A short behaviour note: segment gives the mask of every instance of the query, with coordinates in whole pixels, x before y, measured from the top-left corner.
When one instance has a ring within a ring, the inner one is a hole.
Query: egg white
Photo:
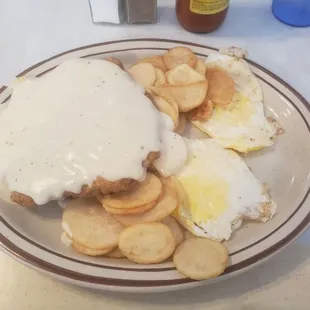
[[[226,148],[230,148],[245,153],[272,145],[273,143],[272,138],[276,135],[276,130],[264,115],[263,94],[260,84],[245,60],[218,52],[212,52],[208,57],[205,62],[207,68],[217,67],[225,70],[235,83],[236,93],[231,103],[225,108],[216,106],[210,118],[205,121],[192,121],[192,124],[216,140],[221,145]]]
[[[276,205],[269,197],[262,183],[257,180],[238,154],[233,151],[225,149],[221,146],[213,139],[198,139],[196,140],[187,140],[189,154],[189,158],[183,169],[176,176],[183,186],[187,197],[184,202],[174,213],[175,218],[187,229],[195,235],[209,238],[220,241],[229,239],[233,230],[238,229],[245,218],[264,222],[273,217],[276,211]]]

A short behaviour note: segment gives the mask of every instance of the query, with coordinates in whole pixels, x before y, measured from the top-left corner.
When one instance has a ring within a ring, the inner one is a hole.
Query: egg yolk
[[[245,125],[251,121],[251,116],[254,114],[253,107],[250,103],[248,98],[244,96],[238,91],[234,96],[233,100],[228,106],[224,108],[220,106],[216,106],[212,115],[212,119],[228,124],[235,125]]]
[[[224,213],[224,212],[228,207],[228,200],[229,188],[228,183],[222,180],[218,179],[206,180],[208,179],[197,178],[197,176],[190,176],[186,177],[180,177],[179,179],[183,185],[186,192],[188,196],[188,202],[192,221],[198,224],[203,223],[209,220],[215,220]]]

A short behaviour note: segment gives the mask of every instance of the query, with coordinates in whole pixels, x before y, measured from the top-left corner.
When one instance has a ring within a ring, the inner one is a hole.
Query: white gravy
[[[146,174],[142,162],[150,152],[169,149],[164,142],[172,143],[176,139],[166,138],[167,135],[171,136],[171,129],[164,125],[163,117],[144,94],[144,89],[131,80],[128,74],[112,63],[101,60],[73,59],[63,63],[45,76],[20,82],[15,87],[8,107],[0,113],[0,178],[4,179],[11,191],[17,191],[32,197],[37,204],[43,204],[50,200],[61,198],[64,191],[79,193],[83,184],[90,185],[98,175],[109,181],[115,181],[126,177],[141,181]],[[174,146],[184,153],[184,147],[179,142]],[[173,169],[169,168],[169,173],[173,173]]]

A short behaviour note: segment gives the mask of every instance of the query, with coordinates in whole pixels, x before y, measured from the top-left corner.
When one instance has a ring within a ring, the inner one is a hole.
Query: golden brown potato
[[[187,64],[182,64],[172,69],[167,72],[166,73],[166,77],[169,84],[174,85],[184,85],[206,80],[206,79],[205,75],[203,75],[197,72],[193,69]]]
[[[202,60],[198,58],[197,61],[197,62],[194,68],[195,71],[203,75],[207,74],[206,73],[206,66],[203,60]]]
[[[179,116],[179,120],[178,125],[174,131],[176,133],[180,135],[182,135],[186,127],[186,118],[184,113],[180,113]],[[188,113],[190,113],[189,111]]]
[[[182,64],[188,64],[190,67],[194,68],[196,64],[197,60],[196,56],[189,48],[180,46],[171,49],[167,52],[164,55],[164,61],[168,69],[170,70]]]
[[[214,106],[213,102],[211,100],[207,99],[205,99],[205,101],[198,107],[188,112],[186,115],[189,120],[206,120],[211,116]]]
[[[222,244],[206,238],[189,238],[182,242],[177,248],[173,256],[173,261],[178,271],[187,277],[196,280],[202,280],[210,278],[214,278],[223,273],[228,264],[229,257],[227,249]]]
[[[162,86],[160,85],[166,84],[167,80],[166,82],[166,77],[164,72],[160,69],[155,68],[156,72],[156,80],[154,85],[157,86]]]
[[[139,63],[129,68],[128,72],[136,82],[140,84],[146,89],[147,89],[155,83],[156,79],[156,72],[154,66],[149,63]]]
[[[162,70],[164,72],[168,71],[167,70],[167,67],[164,61],[162,56],[152,56],[154,57],[150,57],[139,60],[138,63],[148,63],[152,64],[155,68]]]
[[[198,82],[184,85],[164,85],[160,87],[151,87],[151,90],[158,96],[163,98],[169,102],[175,102],[178,107],[180,112],[187,112],[201,105],[205,98],[207,93],[208,87],[208,81],[202,81]]]
[[[131,215],[138,214],[146,212],[151,209],[155,207],[156,203],[156,201],[134,208],[120,209],[110,207],[101,202],[104,196],[97,196],[98,200],[102,203],[103,208],[109,213],[115,215]]]
[[[141,264],[153,264],[162,262],[173,254],[176,244],[174,237],[170,229],[166,225],[159,223],[141,223],[126,228],[119,236],[119,247],[126,257],[132,261]]]
[[[236,91],[234,82],[232,78],[223,70],[218,68],[208,68],[206,75],[209,85],[207,96],[215,105],[219,105],[225,107],[231,102]]]
[[[174,211],[178,204],[178,199],[176,191],[172,188],[167,186],[163,186],[163,191],[155,206],[151,209],[145,212],[140,214],[126,215],[120,215],[115,218],[121,223],[126,226],[130,226],[141,223],[147,223],[156,222],[160,221],[164,219]]]
[[[101,199],[101,203],[111,208],[124,209],[137,208],[153,202],[157,200],[161,194],[163,189],[162,184],[159,178],[153,174],[148,173],[143,181],[138,183],[136,187],[129,191],[107,195],[102,197]]]
[[[161,97],[157,97],[159,96],[152,95],[152,99],[151,99],[153,103],[158,110],[158,111],[162,112],[166,114],[173,120],[175,127],[175,129],[178,125],[179,121],[179,117],[178,106],[173,104],[171,104]]]
[[[62,225],[65,232],[74,243],[74,241],[90,250],[99,250],[103,251],[100,255],[107,253],[117,247],[119,235],[125,227],[115,219],[113,215],[109,214],[102,206],[95,197],[85,197],[71,200],[63,211],[62,220]]]

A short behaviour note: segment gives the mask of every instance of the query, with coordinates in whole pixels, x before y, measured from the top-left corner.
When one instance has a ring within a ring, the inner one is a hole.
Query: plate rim
[[[0,233],[0,246],[12,256],[46,272],[51,272],[56,275],[61,276],[67,273],[67,278],[77,281],[82,281],[91,284],[106,286],[116,282],[115,286],[122,286],[128,287],[132,285],[128,281],[134,282],[131,287],[161,287],[166,289],[168,284],[172,286],[189,283],[198,282],[188,279],[160,280],[148,281],[150,280],[134,280],[112,279],[94,276],[72,271],[52,264],[25,251],[17,246]],[[300,234],[305,230],[310,223],[310,209],[308,213],[305,217],[288,235],[270,247],[234,265],[227,268],[226,275],[239,271],[242,271],[247,268],[256,264],[261,260],[267,259],[273,254],[279,251],[295,239]],[[39,62],[19,73],[16,77],[20,77],[38,67],[52,60],[67,54],[85,49],[120,43],[133,42],[165,42],[197,47],[210,50],[219,50],[216,48],[191,42],[156,38],[141,38],[137,39],[129,39],[109,41],[82,46],[62,52]],[[285,81],[269,70],[252,60],[246,59],[249,64],[260,70],[281,84],[293,94],[304,106],[310,113],[310,106],[307,100],[301,94]],[[308,198],[310,193],[310,187],[300,203],[291,215],[292,217],[298,210],[298,208],[304,204]],[[309,130],[309,123],[304,117],[303,113],[294,105],[303,119]],[[0,94],[8,87],[4,86],[0,88]],[[5,225],[5,221],[0,215],[0,221]],[[1,104],[7,101],[11,97],[9,95]],[[272,87],[275,88],[275,86],[266,81],[264,81]],[[279,89],[276,91],[282,93]],[[268,238],[267,234],[264,238]],[[153,286],[153,282],[157,282]],[[285,220],[282,225],[285,225]],[[155,47],[150,49],[157,49]],[[109,51],[111,53],[116,51]]]

